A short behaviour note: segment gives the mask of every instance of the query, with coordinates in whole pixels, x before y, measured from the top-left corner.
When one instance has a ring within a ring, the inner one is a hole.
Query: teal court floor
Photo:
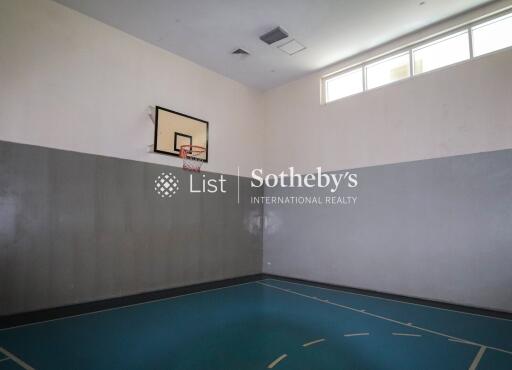
[[[0,369],[75,370],[131,369],[144,370],[240,370],[264,369],[292,370],[425,369],[512,370],[512,321],[508,320],[374,297],[279,280],[267,279],[258,281],[119,308],[1,330],[0,335]]]

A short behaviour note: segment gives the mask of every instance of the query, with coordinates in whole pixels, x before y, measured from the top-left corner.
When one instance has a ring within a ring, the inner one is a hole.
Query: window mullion
[[[412,49],[410,49],[408,50],[409,56],[409,70],[410,76],[411,78],[414,74],[413,60]]]
[[[367,91],[367,79],[366,64],[364,64],[363,63],[362,68],[363,74],[362,72],[363,80],[363,91]]]
[[[473,51],[473,31],[471,26],[469,27],[468,28],[468,32],[469,50],[469,59],[473,59],[474,56]]]

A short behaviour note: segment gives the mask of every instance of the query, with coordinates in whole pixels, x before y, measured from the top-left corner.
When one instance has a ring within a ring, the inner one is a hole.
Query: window
[[[503,11],[498,15],[494,15],[479,23],[473,22],[462,26],[448,36],[432,38],[427,43],[423,42],[408,46],[381,59],[368,60],[352,67],[348,70],[331,75],[322,79],[323,95],[326,103],[351,95],[407,78],[446,66],[461,62],[475,57],[512,46],[512,13],[510,9],[506,15]]]
[[[363,91],[363,83],[362,68],[359,68],[343,73],[338,74],[325,80],[325,98],[326,102],[330,102],[344,97],[358,93]]]
[[[469,59],[470,58],[468,30],[467,30],[453,34],[428,44],[412,50],[413,56],[414,74],[419,74]]]
[[[410,75],[410,66],[409,53],[403,53],[366,66],[366,70],[367,88],[370,89],[409,77]]]
[[[512,46],[512,13],[472,27],[473,51],[474,56],[477,56],[492,52],[497,50]]]

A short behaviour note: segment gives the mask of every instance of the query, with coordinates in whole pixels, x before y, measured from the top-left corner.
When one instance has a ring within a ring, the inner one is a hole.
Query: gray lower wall
[[[512,150],[501,151],[357,169],[360,185],[353,191],[344,190],[340,195],[359,197],[355,205],[333,206],[265,205],[265,230],[263,239],[259,221],[264,207],[250,204],[250,196],[262,196],[261,190],[250,188],[249,178],[241,178],[241,205],[236,204],[236,177],[226,176],[228,194],[192,194],[188,193],[189,173],[178,168],[0,141],[0,315],[15,313],[259,273],[263,262],[263,272],[411,296],[508,311],[512,311]],[[162,199],[152,190],[157,174],[169,171],[179,178],[182,189],[171,199]],[[293,190],[288,189],[265,189],[265,195],[327,195],[319,190]],[[205,173],[207,178],[216,178],[218,174]]]
[[[189,173],[179,168],[5,142],[0,141],[0,315],[52,307],[241,276],[260,273],[262,260],[262,230],[258,227],[263,207],[249,204],[249,195],[261,195],[262,190],[250,189],[248,178],[241,178],[241,205],[236,204],[236,177],[227,176],[227,194],[192,194],[188,192]],[[154,192],[154,180],[158,174],[170,171],[180,180],[181,188],[172,199],[162,199]],[[219,174],[206,174],[207,178],[217,178]],[[196,174],[194,179],[199,180],[201,175]]]
[[[358,199],[355,206],[265,206],[264,259],[263,272],[379,291],[507,311],[512,311],[512,150],[500,151],[388,165],[364,168],[354,170],[359,176],[359,185],[355,191],[345,191],[342,195],[357,195]],[[265,189],[265,195],[325,195],[325,192],[282,189]]]

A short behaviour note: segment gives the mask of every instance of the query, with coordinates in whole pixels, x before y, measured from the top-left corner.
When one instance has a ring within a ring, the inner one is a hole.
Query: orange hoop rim
[[[199,160],[204,161],[201,159],[197,158],[197,156],[205,152],[207,148],[200,146],[187,144],[185,145],[180,146],[180,152],[179,156],[182,158],[186,158]]]

